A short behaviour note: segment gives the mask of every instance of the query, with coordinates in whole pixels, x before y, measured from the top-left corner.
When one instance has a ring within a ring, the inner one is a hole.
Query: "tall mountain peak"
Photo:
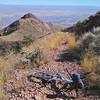
[[[26,14],[18,20],[12,23],[11,24],[0,31],[0,35],[3,36],[13,34],[14,35],[15,33],[15,38],[17,41],[17,38],[18,37],[22,39],[24,36],[29,35],[34,35],[34,37],[40,37],[46,35],[46,34],[54,32],[55,30],[54,26],[51,24],[43,21],[38,18],[32,14],[30,13],[28,13]],[[16,34],[17,36],[16,38]]]
[[[37,17],[31,13],[29,13],[25,14],[22,18],[21,16],[21,19],[33,18],[37,19]]]

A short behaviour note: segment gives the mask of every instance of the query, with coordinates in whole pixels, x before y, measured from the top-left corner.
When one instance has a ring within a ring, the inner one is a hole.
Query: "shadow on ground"
[[[61,94],[47,94],[47,98],[51,99],[60,98],[64,100],[65,100],[68,99],[66,100],[74,99],[76,98],[72,96],[68,96],[65,94],[59,93]]]

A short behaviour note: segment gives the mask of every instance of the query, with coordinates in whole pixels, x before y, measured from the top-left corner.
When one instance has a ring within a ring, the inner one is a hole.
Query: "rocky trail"
[[[77,99],[73,98],[69,98],[65,95],[54,95],[53,91],[49,90],[48,88],[44,87],[41,88],[41,85],[38,84],[34,82],[30,82],[27,80],[27,76],[33,73],[33,72],[46,71],[50,71],[56,73],[60,73],[65,76],[68,77],[68,73],[65,71],[63,70],[67,67],[70,73],[79,72],[80,70],[80,69],[79,65],[71,62],[66,62],[68,61],[64,62],[56,61],[57,58],[58,60],[58,55],[62,52],[63,52],[68,49],[69,49],[69,48],[68,44],[64,43],[57,49],[56,49],[52,55],[52,60],[47,65],[39,67],[40,68],[27,69],[29,70],[21,69],[16,69],[15,72],[14,76],[6,83],[5,88],[9,97],[9,100],[74,100],[72,99],[79,100],[90,100],[87,98],[82,97]],[[75,93],[74,92],[69,96],[71,97],[75,97]]]

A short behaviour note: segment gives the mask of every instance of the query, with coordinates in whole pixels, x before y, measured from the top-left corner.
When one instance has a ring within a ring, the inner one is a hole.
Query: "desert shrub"
[[[34,51],[30,53],[26,56],[26,59],[30,59],[29,60],[33,67],[34,66],[38,67],[46,63],[44,60],[42,53],[40,50],[35,50],[37,51]]]
[[[86,81],[85,79],[87,85],[86,85],[89,90],[93,89],[97,90],[95,89],[100,90],[100,55],[97,55],[92,49],[88,49],[88,50],[82,57],[81,61],[81,65],[80,65],[83,71],[87,72],[91,72],[92,74],[91,73],[88,77],[87,75]]]
[[[27,35],[29,36],[24,36],[24,40],[23,38],[24,43],[28,45],[32,43],[33,42],[35,38],[31,35]]]
[[[92,31],[93,34],[98,35],[100,34],[100,27],[94,27]]]
[[[92,88],[90,89],[94,88],[98,88],[97,89],[99,88],[100,90],[100,76],[99,75],[92,72],[86,79],[86,84],[88,84],[86,88]]]
[[[88,71],[93,72],[99,75],[100,75],[100,55],[98,55],[93,51],[95,50],[89,49],[85,51],[87,52],[82,56],[81,63],[81,65],[84,71]]]
[[[100,96],[100,75],[97,74],[92,72],[90,75],[89,74],[85,80],[85,92],[86,96],[88,94],[92,95],[91,94],[93,90],[93,94],[94,92],[95,94]]]
[[[8,47],[10,47],[8,42],[2,41],[0,41],[0,55],[2,56],[6,56],[4,55],[9,54],[10,50],[10,48]]]
[[[11,48],[15,53],[19,53],[22,49],[22,44],[20,43],[15,42],[17,43],[12,44]]]
[[[82,56],[81,62],[81,66],[83,70],[83,71],[88,72],[88,71],[92,73],[92,74],[87,77],[86,80],[87,87],[89,90],[94,89],[92,90],[97,90],[95,89],[99,90],[100,93],[100,28],[94,28],[91,34],[91,32],[90,32],[85,35],[81,43],[81,47],[82,45],[85,50],[85,52]]]
[[[80,65],[82,69],[83,72],[91,72],[92,74],[88,76],[87,75],[86,81],[85,79],[87,85],[86,86],[89,90],[92,89],[99,89],[100,91],[100,28],[94,28],[92,32],[85,33],[81,38],[79,41],[79,46],[74,48],[72,48],[68,51],[67,51],[60,55],[60,59],[63,61],[64,60],[75,61],[75,62],[77,61]]]
[[[92,48],[96,54],[100,55],[100,38],[98,41],[98,38],[95,42],[96,46],[95,44]]]
[[[91,28],[91,32],[86,33],[82,34],[78,41],[79,44],[80,45],[74,48],[71,48],[68,52],[68,50],[62,54],[60,56],[60,60],[65,61],[63,60],[75,61],[75,62],[77,61],[80,65],[82,69],[81,71],[86,72],[90,72],[91,74],[87,76],[86,80],[85,78],[86,89],[90,89],[89,90],[93,89],[97,90],[95,89],[99,90],[99,95],[100,93],[100,27],[92,29]],[[79,27],[82,24],[78,23]],[[79,29],[81,27],[77,28]],[[83,30],[78,30],[80,31],[81,31]],[[79,33],[78,36],[80,33],[79,31]],[[84,23],[85,25],[85,22]]]
[[[75,48],[75,45],[73,49],[72,47],[69,51],[67,51],[64,53],[60,55],[61,59],[63,59],[71,61],[78,61],[79,64],[82,58],[82,56],[88,55],[87,54],[87,52],[93,54],[91,53],[92,51],[94,55],[100,55],[100,33],[99,35],[100,31],[100,28],[97,29],[95,29],[93,33],[91,32],[85,33],[82,37],[79,43],[79,46],[77,43]]]
[[[4,55],[6,52],[6,48],[5,47],[1,45],[0,48],[0,55]]]
[[[93,33],[89,32],[89,33],[84,34],[81,41],[80,46],[81,47],[85,49],[88,49],[89,47],[92,43],[93,42],[95,42],[93,41],[97,38],[96,37]]]

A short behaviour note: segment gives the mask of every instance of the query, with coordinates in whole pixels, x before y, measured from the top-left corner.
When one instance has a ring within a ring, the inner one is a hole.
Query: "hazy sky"
[[[100,6],[100,0],[0,0],[0,4],[4,4],[13,5],[11,4],[16,5],[78,5],[91,6]]]

